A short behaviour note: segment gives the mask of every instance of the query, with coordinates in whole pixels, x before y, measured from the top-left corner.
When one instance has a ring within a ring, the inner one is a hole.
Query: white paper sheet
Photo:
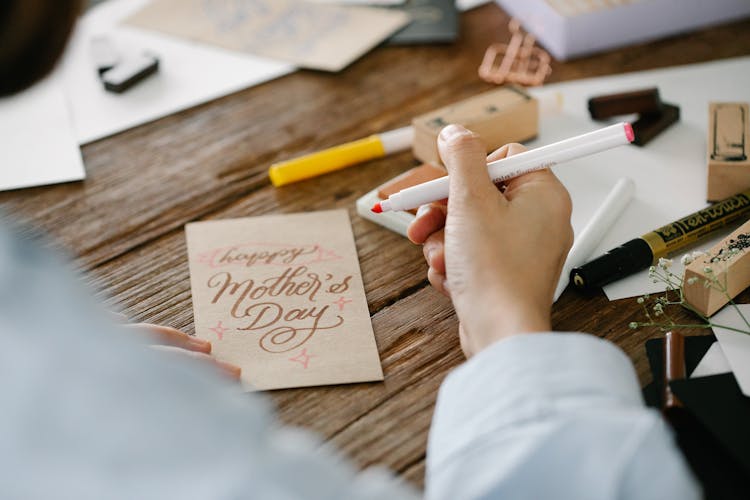
[[[65,91],[70,107],[77,139],[81,145],[90,142],[289,73],[296,68],[288,64],[221,49],[119,25],[120,21],[140,8],[148,0],[109,0],[88,11],[81,19],[69,47],[61,69]],[[122,51],[139,51],[145,49],[158,55],[160,62],[159,72],[123,94],[113,94],[104,90],[91,60],[90,51],[90,38],[97,35],[107,35]]]
[[[714,342],[710,347],[692,373],[691,372],[690,378],[697,378],[731,372],[731,368],[723,352],[719,342]]]
[[[306,0],[307,2],[316,3],[340,4],[363,5],[381,6],[382,5],[386,6],[391,5],[399,5],[405,3],[406,0]]]
[[[456,6],[460,11],[464,11],[469,10],[489,2],[491,0],[456,0]]]
[[[713,330],[724,354],[744,395],[750,396],[750,334],[741,333],[714,326]],[[734,307],[730,306],[723,309],[712,317],[712,323],[745,331],[750,330],[748,326]],[[738,306],[743,316],[750,321],[750,304]]]
[[[405,3],[406,0],[306,0],[311,2],[322,3],[358,4],[375,5],[396,5]],[[456,0],[456,6],[458,10],[463,11],[474,8],[489,2],[491,0]]]
[[[574,206],[572,220],[574,231],[579,233],[606,195],[607,191],[619,177],[628,176],[636,182],[636,188],[633,200],[595,252],[597,256],[629,240],[687,215],[706,206],[706,142],[709,101],[747,101],[750,97],[750,56],[701,64],[582,80],[544,86],[531,92],[539,97],[559,91],[563,96],[562,112],[545,117],[540,122],[539,138],[528,146],[537,147],[598,128],[608,124],[590,120],[586,101],[592,96],[657,86],[664,101],[681,107],[681,120],[643,147],[625,146],[557,167],[555,171],[571,193]],[[604,287],[610,301],[658,291],[664,288],[651,283],[645,271]],[[728,229],[715,236],[714,242],[729,233]],[[706,241],[698,248],[708,248],[713,243]],[[678,265],[673,272],[680,274],[681,270]]]
[[[59,82],[51,77],[37,84],[23,93],[0,99],[0,135],[3,139],[0,149],[0,190],[5,190],[79,180],[86,177],[79,148],[75,140],[64,96]]]

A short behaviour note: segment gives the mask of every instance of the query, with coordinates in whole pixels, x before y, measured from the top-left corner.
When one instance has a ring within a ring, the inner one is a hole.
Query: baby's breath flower
[[[703,270],[705,277],[699,277],[693,276],[686,279],[674,273],[669,269],[673,264],[673,260],[661,258],[656,265],[649,266],[649,277],[655,283],[662,283],[667,290],[663,293],[657,293],[652,301],[649,293],[636,298],[638,304],[642,306],[642,312],[647,318],[646,322],[628,322],[628,327],[633,330],[643,327],[654,327],[665,333],[677,327],[688,326],[675,323],[676,319],[666,312],[668,306],[683,306],[694,311],[685,300],[682,286],[702,283],[705,288],[713,288],[724,293],[734,305],[726,291],[726,286],[719,283],[722,275],[718,275],[710,266],[717,262],[726,264],[729,259],[750,246],[750,234],[745,234],[739,244],[728,248],[714,257],[704,252],[696,251],[684,255],[680,262],[686,266],[692,263],[700,263],[704,265]],[[710,319],[700,316],[703,320],[703,327],[711,327],[715,326]],[[743,333],[750,335],[750,321],[738,310],[749,329]]]
[[[673,262],[671,259],[664,258],[660,258],[658,262],[658,266],[666,270],[672,266]]]

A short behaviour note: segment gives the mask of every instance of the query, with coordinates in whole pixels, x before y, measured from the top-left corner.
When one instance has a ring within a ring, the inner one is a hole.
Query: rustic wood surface
[[[407,124],[413,116],[491,88],[475,75],[485,49],[492,42],[508,40],[508,16],[492,3],[461,15],[461,40],[448,46],[379,47],[339,74],[301,71],[85,146],[83,151],[88,177],[84,182],[0,193],[0,209],[51,234],[89,278],[104,299],[136,320],[162,323],[193,332],[193,321],[183,225],[190,221],[346,207],[350,212],[370,310],[385,375],[385,382],[271,392],[283,421],[312,429],[362,465],[385,465],[419,487],[423,484],[426,439],[437,389],[448,371],[463,361],[456,337],[457,322],[448,301],[428,287],[421,250],[400,237],[357,216],[353,204],[359,196],[417,163],[408,152],[280,189],[273,189],[265,174],[270,163]],[[750,54],[750,20],[564,63],[554,63],[550,82],[640,70]],[[634,300],[610,302],[600,293],[586,298],[568,289],[553,310],[554,329],[584,331],[615,341],[630,355],[643,382],[648,380],[644,341],[660,332],[627,329],[628,322],[643,318]]]

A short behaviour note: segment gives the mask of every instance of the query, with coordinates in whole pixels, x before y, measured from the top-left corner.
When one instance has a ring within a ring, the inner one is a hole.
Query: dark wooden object
[[[657,113],[661,110],[662,103],[659,94],[658,88],[653,87],[651,88],[592,97],[588,101],[588,107],[591,118],[595,120],[602,120],[613,117],[630,114]]]
[[[106,301],[136,320],[162,323],[192,332],[193,322],[183,226],[190,221],[347,207],[350,212],[369,304],[385,375],[383,383],[277,391],[270,394],[285,422],[306,427],[320,434],[361,465],[385,465],[419,487],[423,484],[425,444],[437,390],[447,372],[463,361],[456,334],[457,322],[449,302],[429,287],[421,250],[401,237],[355,215],[355,199],[417,163],[408,152],[274,190],[265,174],[270,163],[408,124],[414,116],[492,88],[477,77],[477,68],[488,44],[508,39],[508,18],[496,5],[490,4],[461,15],[461,40],[450,46],[380,47],[339,74],[301,71],[83,147],[88,177],[84,182],[0,193],[0,210],[47,232],[66,250]],[[564,63],[554,63],[550,82],[647,69],[750,54],[750,20]],[[643,382],[649,373],[643,343],[660,332],[628,329],[629,322],[643,319],[635,300],[608,302],[601,293],[585,298],[569,288],[552,311],[554,329],[589,332],[616,342],[630,355]]]

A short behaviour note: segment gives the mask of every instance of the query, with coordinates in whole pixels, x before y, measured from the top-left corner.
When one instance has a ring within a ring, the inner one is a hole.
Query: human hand
[[[139,335],[149,335],[158,342],[152,348],[165,352],[188,356],[212,364],[231,379],[239,381],[241,374],[241,367],[217,360],[210,355],[212,347],[210,342],[187,334],[179,330],[169,327],[146,323],[123,325],[127,330]]]
[[[557,282],[573,239],[570,217],[572,207],[568,192],[551,171],[543,170],[529,173],[507,181],[502,192],[491,182],[485,163],[524,151],[523,145],[515,144],[505,145],[486,158],[484,146],[478,136],[460,126],[450,124],[441,131],[438,142],[441,157],[448,170],[451,181],[447,204],[438,202],[420,208],[418,215],[408,229],[408,236],[412,242],[423,245],[423,250],[428,266],[428,279],[435,288],[451,298],[460,322],[460,336],[462,348],[468,357],[498,340],[515,334],[550,330],[550,311]]]

